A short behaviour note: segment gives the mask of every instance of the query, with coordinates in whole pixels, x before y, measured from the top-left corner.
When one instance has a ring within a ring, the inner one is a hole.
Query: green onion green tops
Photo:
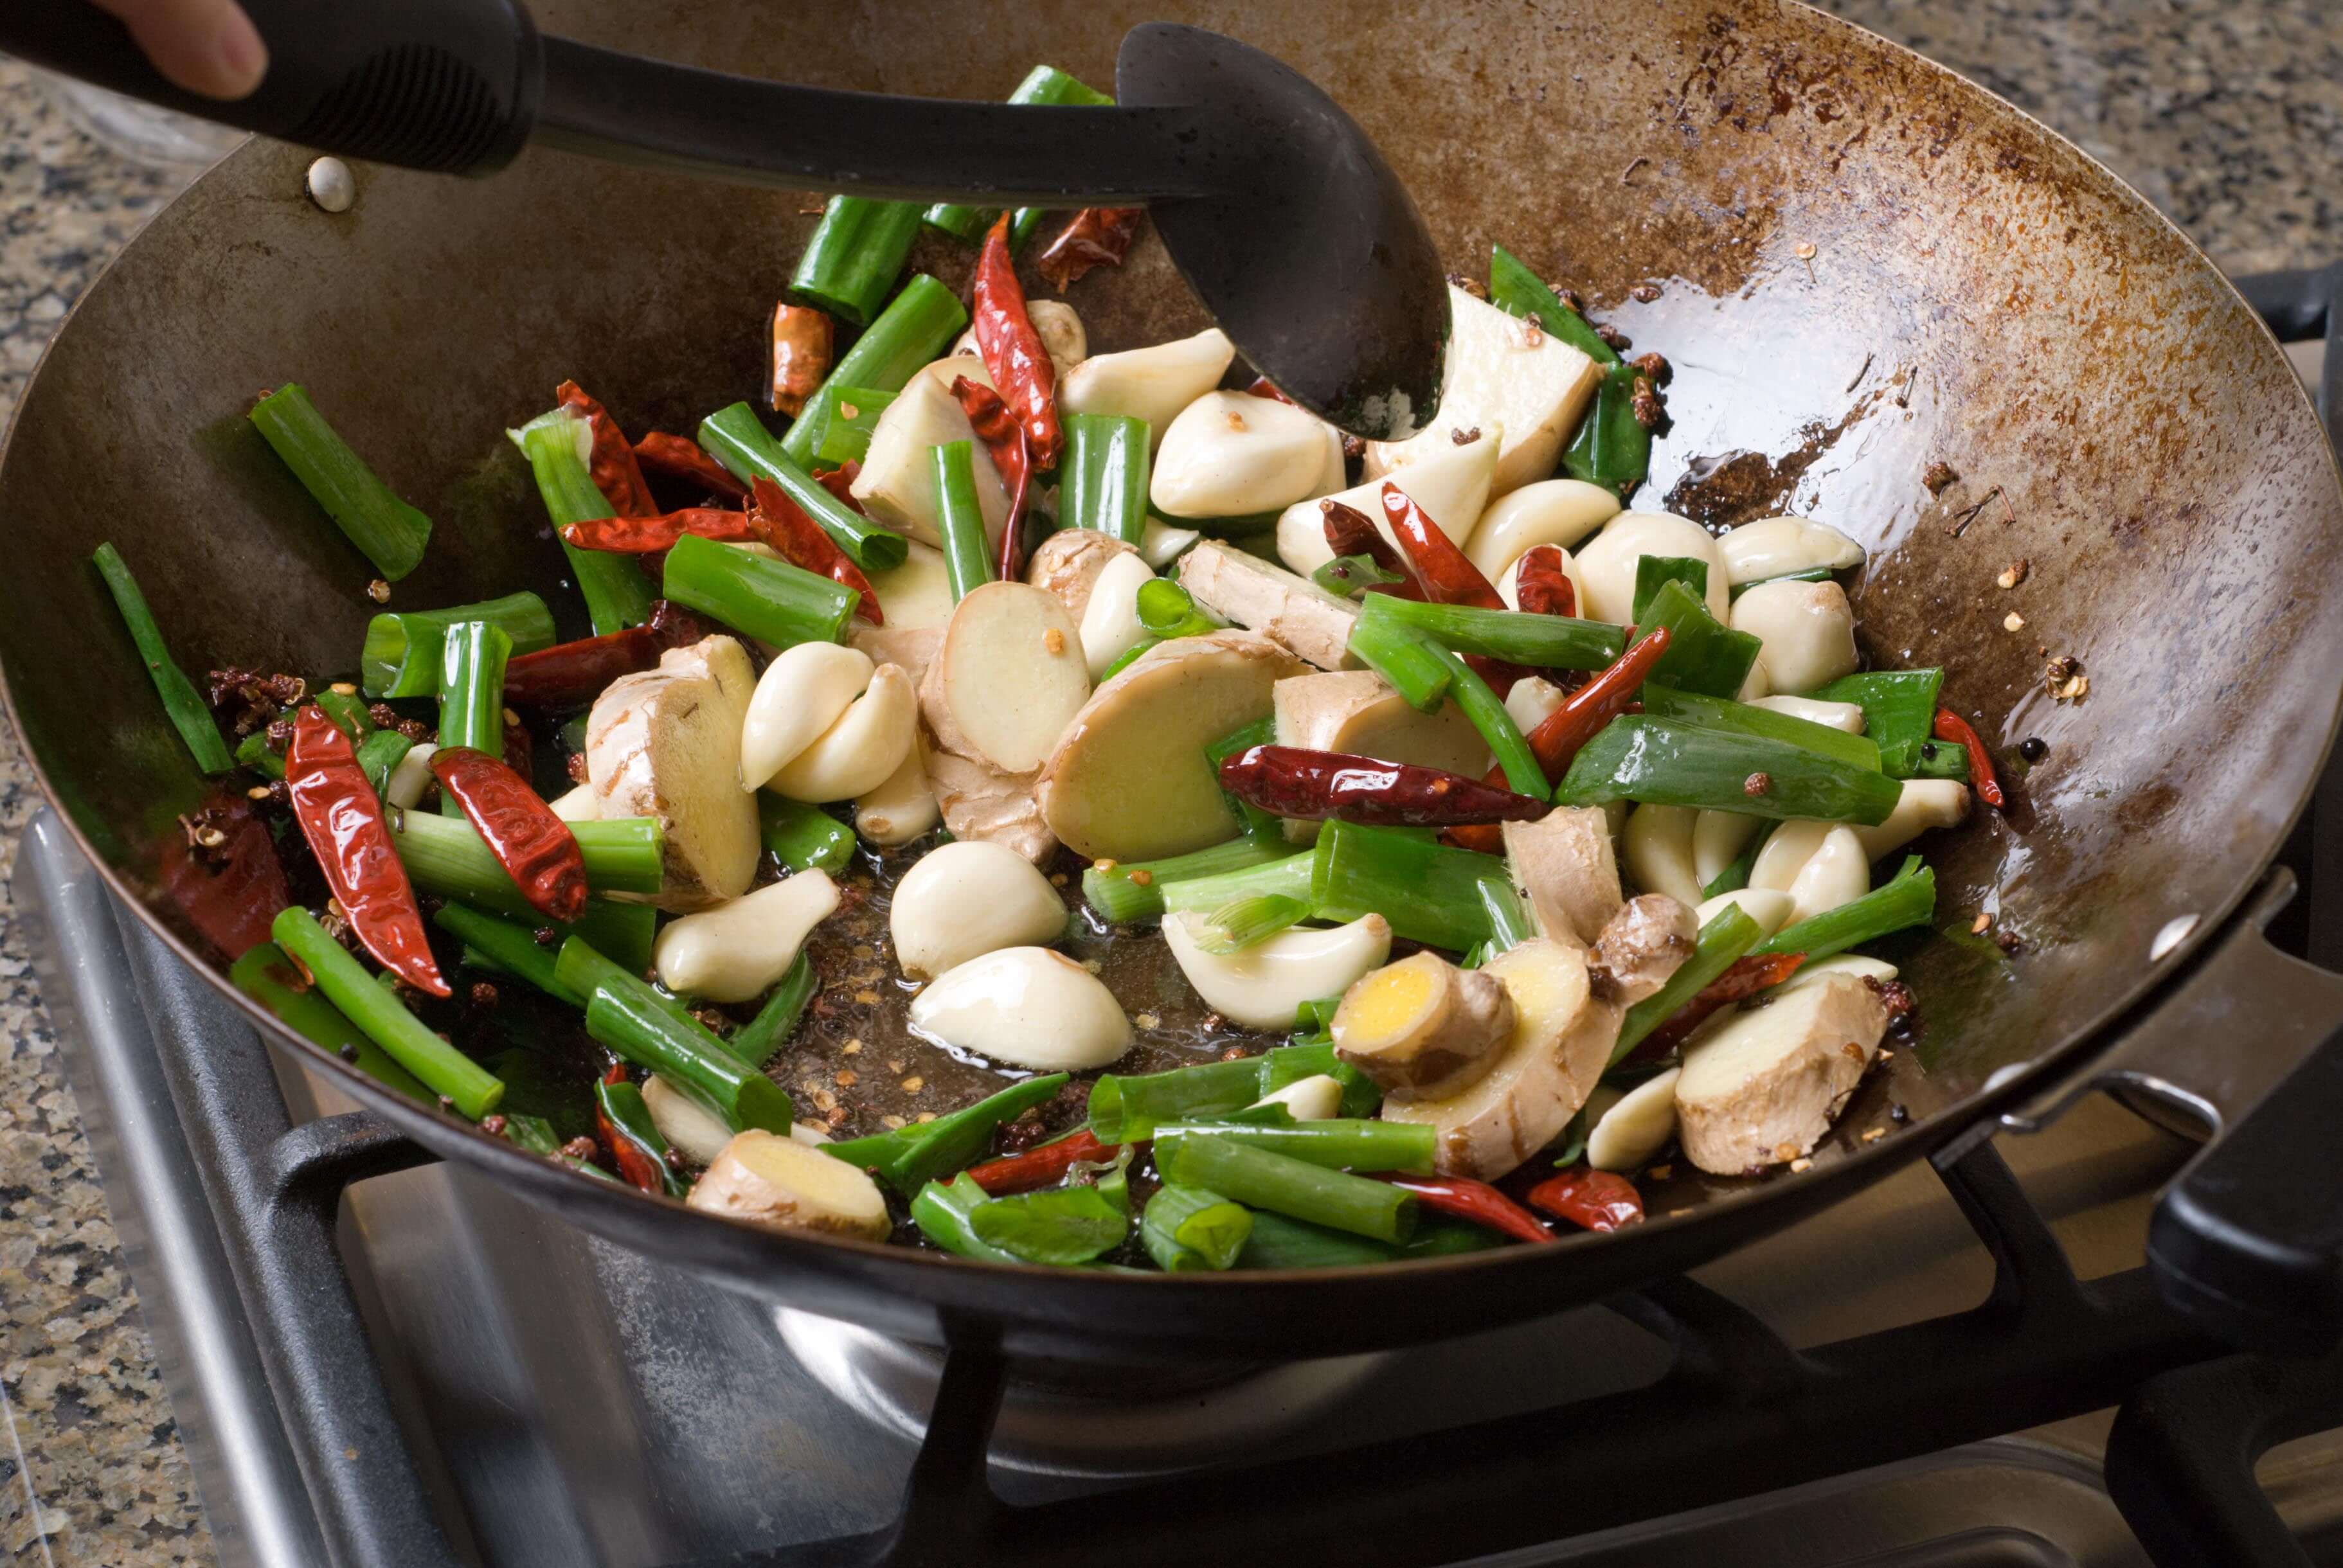
[[[913,374],[933,359],[969,325],[968,312],[952,289],[930,275],[917,274],[838,360],[823,386],[866,387],[890,393],[899,392]],[[806,420],[799,419],[780,440],[778,447],[797,465],[808,464],[813,458],[815,432]],[[710,446],[709,449],[746,484],[751,477],[733,465],[733,456]]]
[[[588,421],[565,407],[551,410],[508,434],[528,459],[542,500],[557,533],[566,525],[611,517],[614,509],[592,479],[590,469],[591,431]],[[630,558],[608,552],[584,549],[561,540],[596,635],[608,635],[649,620],[653,597],[649,580]]]
[[[214,775],[230,770],[236,764],[202,695],[170,656],[156,619],[130,570],[110,542],[99,545],[93,558],[125,621],[167,715],[203,772]]]
[[[775,441],[751,407],[742,401],[721,409],[703,419],[697,437],[700,445],[745,486],[760,477],[771,480],[866,573],[883,572],[900,566],[908,557],[908,541],[843,503],[810,476],[804,465],[810,457],[810,430],[807,420],[800,420],[789,432],[809,431],[805,453],[801,453],[788,440]],[[834,374],[823,389],[840,379]]]
[[[511,640],[511,654],[517,657],[551,647],[558,638],[551,613],[536,593],[521,592],[488,601],[433,610],[410,610],[377,614],[368,622],[361,651],[362,690],[369,699],[434,696],[438,691],[446,628],[467,621],[485,621],[501,628]]]
[[[669,599],[701,612],[753,638],[782,648],[810,641],[840,641],[860,599],[859,592],[783,561],[770,559],[696,536],[685,534],[668,553],[663,569],[663,591]]]
[[[1616,719],[1581,749],[1554,796],[1558,805],[1600,805],[1618,799],[1774,818],[1804,818],[1877,825],[1893,810],[1902,790],[1898,781],[1780,740],[1701,727],[1644,714]]]
[[[831,197],[789,283],[792,293],[856,327],[867,327],[882,307],[917,238],[920,214],[917,205],[841,195]]]
[[[395,582],[411,572],[423,558],[431,529],[430,519],[395,495],[329,425],[300,385],[289,383],[259,400],[249,415],[252,424],[314,498],[384,578]]]

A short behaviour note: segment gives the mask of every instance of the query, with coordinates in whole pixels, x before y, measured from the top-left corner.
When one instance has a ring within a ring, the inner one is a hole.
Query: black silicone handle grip
[[[2165,1300],[2231,1342],[2280,1354],[2321,1354],[2343,1336],[2343,1189],[2335,1179],[2336,1141],[2343,1124],[2343,1034],[2329,1039],[2181,1173],[2153,1213],[2147,1248],[2151,1276]]]
[[[435,172],[487,173],[507,164],[528,140],[537,116],[542,85],[542,48],[532,20],[515,0],[241,0],[269,48],[270,65],[260,88],[244,100],[223,102],[193,95],[170,84],[146,61],[122,24],[83,0],[36,0],[0,5],[0,51],[142,100],[321,150]]]

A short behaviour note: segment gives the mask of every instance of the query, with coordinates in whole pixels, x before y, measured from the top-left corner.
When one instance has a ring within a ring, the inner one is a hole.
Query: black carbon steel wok
[[[1575,6],[1410,2],[1174,9],[1274,53],[1327,88],[1393,159],[1453,268],[1477,272],[1498,239],[1676,366],[1671,431],[1642,501],[1723,523],[1793,509],[1845,528],[1872,551],[1857,599],[1876,662],[1946,664],[1948,695],[2006,758],[2025,735],[2049,743],[2008,812],[1937,849],[1945,936],[1909,956],[1927,1034],[1870,1081],[1810,1171],[1758,1183],[1678,1181],[1655,1191],[1649,1224],[1556,1245],[1345,1274],[1135,1278],[972,1266],[930,1253],[760,1232],[586,1180],[388,1095],[254,1014],[256,1026],[437,1153],[480,1166],[589,1230],[742,1288],[925,1342],[959,1322],[996,1327],[1010,1352],[1145,1358],[1319,1356],[1496,1325],[1678,1271],[1802,1215],[2047,1091],[2113,1075],[2231,1121],[2343,1020],[2343,986],[2276,956],[2241,910],[2317,777],[2337,717],[2343,631],[2329,589],[2343,541],[2343,491],[2315,416],[2271,339],[2197,251],[2109,174],[2006,105],[1864,32],[1777,0]],[[239,433],[254,392],[297,376],[396,487],[437,520],[431,555],[396,601],[423,607],[533,587],[569,607],[518,461],[499,435],[574,376],[631,427],[680,429],[756,387],[760,326],[811,223],[809,202],[536,152],[478,183],[368,169],[353,212],[328,217],[302,195],[303,152],[254,143],[157,217],[79,305],[27,391],[0,467],[8,552],[0,648],[13,714],[48,789],[116,890],[216,982],[223,969],[157,890],[156,848],[203,793],[85,560],[110,535],[147,586],[183,663],[344,669],[368,615],[367,569]],[[547,31],[711,66],[903,93],[997,95],[1039,58],[1102,79],[1123,32],[1160,9],[1042,0],[981,18],[962,5],[890,5],[882,26],[840,28],[834,8],[565,1],[538,9]],[[2331,1066],[2298,1080],[2207,1156],[2157,1229],[2172,1290],[2233,1332],[2307,1343],[2335,1329],[2338,1186],[2329,1147],[2343,1100]],[[1153,246],[1074,293],[1098,349],[1194,330],[1200,314]],[[2046,655],[2079,658],[2088,696],[2056,703],[2042,689]],[[1981,908],[2024,943],[2014,960],[1967,929]],[[940,246],[914,263],[961,277],[965,255]],[[1961,476],[1938,497],[1920,483],[1934,460]],[[1865,1144],[1894,1101],[1911,1122]],[[2014,593],[1994,578],[2021,558],[2031,572]]]

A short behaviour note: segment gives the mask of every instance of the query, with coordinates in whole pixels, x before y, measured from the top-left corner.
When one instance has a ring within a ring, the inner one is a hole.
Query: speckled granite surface
[[[2323,0],[1829,0],[1827,8],[1913,46],[2008,95],[2127,176],[2233,270],[2307,265],[2343,255],[2343,8]],[[212,1562],[210,1543],[45,1018],[33,990],[14,912],[0,897],[0,1551],[11,1563],[126,1568]],[[0,417],[5,415],[64,311],[106,258],[185,176],[137,168],[70,130],[21,69],[0,63]],[[0,877],[38,797],[10,740],[0,737]]]

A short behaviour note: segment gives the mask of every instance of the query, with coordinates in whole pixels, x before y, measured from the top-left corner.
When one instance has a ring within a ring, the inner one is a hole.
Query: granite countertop
[[[21,830],[41,800],[11,737],[0,736],[0,1553],[12,1563],[119,1568],[213,1563],[212,1545],[46,1020],[4,882]],[[2079,143],[2136,185],[2233,271],[2312,265],[2343,256],[2343,189],[2318,183],[2343,166],[2343,9],[2315,0],[1828,0],[1826,8],[1911,45],[2009,97]],[[188,171],[140,168],[74,131],[24,68],[0,61],[0,417],[6,417],[48,337],[103,263],[186,179]]]

